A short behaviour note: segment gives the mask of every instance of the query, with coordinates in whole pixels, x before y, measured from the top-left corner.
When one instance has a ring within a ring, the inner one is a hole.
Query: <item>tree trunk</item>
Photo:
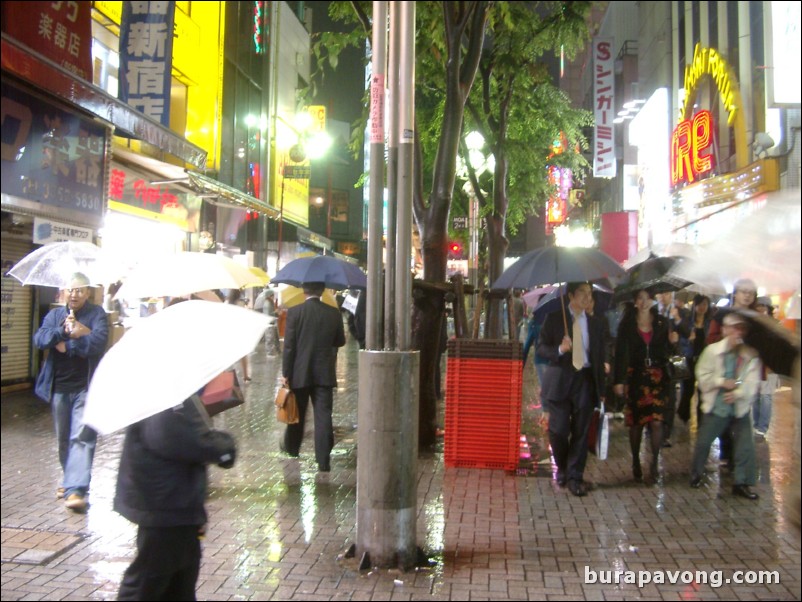
[[[504,233],[504,225],[505,221],[501,216],[491,215],[486,218],[488,239],[488,287],[503,273],[504,260],[509,243]],[[498,339],[503,338],[503,305],[501,299],[491,296],[489,300],[489,304],[486,315],[487,323],[485,333],[485,338],[492,339]]]

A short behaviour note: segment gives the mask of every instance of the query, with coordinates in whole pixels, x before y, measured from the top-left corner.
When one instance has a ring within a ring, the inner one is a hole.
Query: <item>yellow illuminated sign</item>
[[[734,128],[737,166],[741,168],[746,167],[748,160],[746,138],[746,129],[744,117],[744,109],[738,81],[731,67],[724,58],[714,48],[705,48],[697,44],[694,51],[694,55],[692,63],[686,66],[684,77],[685,97],[680,117],[680,121],[692,119],[694,102],[700,81],[707,75],[715,82],[720,98],[728,114],[728,125]]]

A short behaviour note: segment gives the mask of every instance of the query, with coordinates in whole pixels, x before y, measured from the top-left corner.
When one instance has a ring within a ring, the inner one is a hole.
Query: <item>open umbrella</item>
[[[762,208],[738,221],[732,228],[724,231],[713,241],[704,245],[697,258],[690,258],[676,265],[672,270],[673,275],[704,286],[709,290],[719,290],[722,282],[729,288],[739,278],[750,278],[760,287],[771,293],[789,292],[797,290],[800,285],[802,257],[802,204],[799,188],[766,195],[766,203]]]
[[[688,281],[669,274],[672,267],[683,260],[677,258],[653,256],[628,269],[622,283],[615,288],[614,301],[621,301],[628,298],[637,291],[645,290],[652,295],[659,293],[679,291],[692,283]]]
[[[756,311],[741,309],[735,309],[734,311],[745,318],[749,326],[748,331],[744,338],[744,342],[757,350],[763,363],[776,373],[787,376],[793,376],[793,366],[800,353],[800,341],[799,336],[791,332],[775,320]]]
[[[245,288],[257,287],[266,285],[270,282],[270,278],[266,271],[256,266],[253,266],[248,268],[250,272],[258,278],[258,282],[253,283],[245,285],[244,284]]]
[[[680,242],[672,242],[642,249],[635,255],[623,262],[623,266],[628,269],[652,257],[698,257],[700,250],[698,246]]]
[[[502,274],[492,285],[492,289],[501,289],[518,288],[527,289],[540,285],[568,282],[582,282],[606,279],[612,282],[624,276],[624,270],[613,258],[597,249],[549,246],[528,252],[508,268]]]
[[[560,309],[560,304],[564,302],[565,287],[563,286],[548,293],[542,297],[532,313],[536,323],[542,324],[548,314]],[[600,315],[606,312],[613,296],[613,293],[598,285],[592,285],[593,295],[597,300],[594,310],[594,314]]]
[[[338,290],[352,287],[365,289],[367,285],[366,275],[358,266],[331,256],[318,255],[313,257],[303,257],[291,261],[281,268],[272,280],[273,283],[283,283],[299,287],[306,283],[323,282],[327,288]]]
[[[83,272],[89,279],[91,284],[100,284],[117,280],[114,265],[101,248],[92,243],[86,242],[65,241],[49,243],[23,257],[20,261],[9,270],[8,275],[12,276],[25,285],[35,285],[64,288],[68,285],[72,274],[76,272]]]
[[[268,325],[269,319],[262,314],[230,304],[192,300],[175,304],[141,321],[127,332],[105,355],[97,367],[89,386],[84,417],[86,423],[102,434],[110,433],[183,402],[221,372],[254,349]]]
[[[288,285],[280,289],[279,294],[279,305],[287,309],[304,302],[305,298],[303,289]],[[340,309],[331,289],[325,289],[321,297],[321,301],[335,308]]]
[[[213,289],[236,289],[251,285],[260,285],[262,280],[247,267],[224,255],[190,252],[185,252],[151,259],[139,264],[129,273],[118,293],[118,297],[129,298],[158,297],[166,296],[178,297]]]

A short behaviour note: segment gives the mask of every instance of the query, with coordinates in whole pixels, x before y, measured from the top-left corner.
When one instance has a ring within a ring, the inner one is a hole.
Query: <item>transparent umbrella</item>
[[[114,281],[118,275],[115,270],[114,262],[110,260],[101,248],[92,243],[86,242],[65,241],[49,243],[23,257],[20,261],[9,270],[8,274],[18,280],[24,285],[34,285],[63,288],[68,285],[72,274],[76,272],[84,273],[89,279],[91,284],[101,284]]]
[[[97,368],[89,385],[84,420],[101,434],[108,434],[180,403],[195,393],[214,377],[254,349],[268,326],[269,318],[263,314],[230,304],[193,300],[178,303],[142,320],[128,331],[105,355]],[[153,361],[143,361],[153,356],[156,351],[159,357]]]
[[[738,278],[751,278],[759,288],[765,288],[768,293],[792,292],[800,288],[802,248],[802,203],[799,189],[769,194],[763,207],[720,234],[714,241],[704,245],[697,258],[688,258],[671,269],[670,274],[695,283],[704,290],[719,290],[723,285],[729,289]]]

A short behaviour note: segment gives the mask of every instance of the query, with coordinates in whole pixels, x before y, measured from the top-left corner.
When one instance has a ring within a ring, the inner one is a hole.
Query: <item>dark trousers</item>
[[[751,415],[751,411],[739,418],[731,417],[721,417],[712,413],[704,414],[702,418],[702,422],[698,432],[691,469],[691,475],[692,479],[703,475],[711,446],[714,440],[719,437],[722,443],[727,439],[730,443],[730,458],[733,462],[734,468],[734,481],[736,485],[755,485],[757,472],[756,461]]]
[[[551,448],[560,475],[565,475],[568,480],[582,481],[588,453],[587,437],[594,407],[592,374],[591,370],[587,368],[573,374],[567,395],[564,399],[548,400],[549,410],[549,436]]]
[[[137,556],[129,567],[125,571],[118,595],[118,600],[196,600],[195,589],[200,567],[201,553],[199,538],[199,525],[174,527],[139,527],[137,535]]]
[[[334,444],[332,415],[333,407],[333,387],[327,387],[313,386],[313,387],[294,389],[299,413],[299,423],[288,425],[285,435],[285,448],[288,453],[295,455],[299,453],[303,437],[305,420],[308,404],[311,398],[314,415],[314,432],[315,454],[317,463],[328,466],[330,459],[330,454]]]

